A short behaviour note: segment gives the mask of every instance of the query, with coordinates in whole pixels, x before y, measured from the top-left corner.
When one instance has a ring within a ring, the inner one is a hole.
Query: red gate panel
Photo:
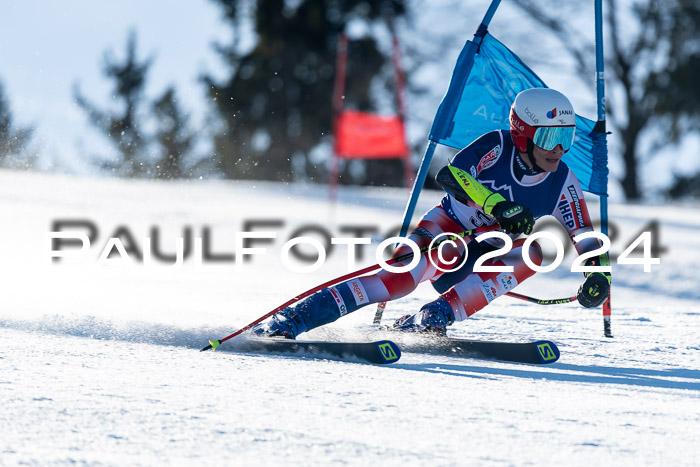
[[[404,122],[397,116],[384,116],[362,112],[346,110],[341,112],[336,123],[335,140],[335,154],[343,158],[361,158],[366,159],[389,158],[404,158],[410,153],[405,139]]]

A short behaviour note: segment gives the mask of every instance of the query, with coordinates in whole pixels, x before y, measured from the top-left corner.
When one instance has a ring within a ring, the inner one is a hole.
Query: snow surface
[[[280,248],[298,226],[314,223],[340,238],[342,226],[376,226],[375,243],[400,222],[407,193],[403,190],[343,188],[339,204],[329,207],[322,187],[221,181],[165,183],[76,178],[1,171],[0,180],[2,305],[0,312],[0,464],[193,464],[261,465],[272,464],[497,465],[563,463],[578,465],[694,465],[700,452],[700,375],[697,267],[700,262],[700,210],[688,207],[611,205],[611,217],[620,233],[612,248],[618,254],[650,220],[657,218],[666,252],[651,273],[643,273],[640,265],[614,267],[613,340],[602,337],[602,313],[572,305],[543,307],[503,297],[450,331],[454,336],[518,341],[550,338],[560,346],[561,360],[545,367],[406,353],[398,364],[382,366],[299,357],[237,353],[226,343],[217,352],[199,353],[209,339],[222,338],[300,292],[347,271],[344,249],[333,252],[325,266],[312,274],[297,274],[280,265]],[[182,267],[98,264],[99,253],[118,226],[127,227],[142,248],[151,226],[160,229],[164,251],[173,252],[176,239],[188,225],[198,237],[209,226],[215,253],[233,253],[235,236],[247,220],[280,220],[283,224],[266,257],[256,257],[237,271],[230,263],[194,265],[189,259]],[[99,239],[84,258],[50,265],[48,233],[55,219],[91,220],[99,229]],[[518,288],[519,292],[548,298],[572,295],[582,280],[563,266],[551,273],[538,274]],[[375,311],[373,305],[307,335],[308,339],[362,339]],[[384,322],[413,311],[436,295],[427,284],[411,295],[388,305]],[[439,193],[424,193],[419,210],[427,209],[439,199]],[[374,263],[369,253],[356,267]]]

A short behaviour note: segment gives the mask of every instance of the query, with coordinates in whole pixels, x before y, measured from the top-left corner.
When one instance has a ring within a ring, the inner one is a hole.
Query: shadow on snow
[[[480,376],[495,379],[504,376],[533,380],[556,381],[595,384],[621,385],[656,388],[690,390],[700,392],[700,370],[672,368],[659,370],[653,369],[613,367],[591,365],[591,366],[557,363],[542,369],[527,365],[518,365],[522,368],[506,368],[453,364],[416,364],[398,363],[391,366],[398,369],[472,378]],[[681,379],[681,381],[673,380],[667,378]]]

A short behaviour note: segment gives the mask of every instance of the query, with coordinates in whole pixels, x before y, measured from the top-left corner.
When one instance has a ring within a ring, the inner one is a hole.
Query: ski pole
[[[512,292],[508,292],[504,295],[540,305],[550,305],[571,303],[578,300],[577,296],[554,299],[540,299]],[[383,313],[386,307],[386,302],[380,302],[376,311],[373,323],[376,324],[380,324]]]
[[[578,300],[577,296],[570,297],[557,299],[539,299],[520,294],[513,292],[508,292],[504,294],[510,297],[515,298],[534,303],[541,305],[550,305],[570,303]]]
[[[321,290],[347,280],[363,275],[382,268],[380,264],[374,264],[328,281],[322,284],[312,288],[294,297],[247,325],[233,333],[221,339],[213,341],[211,339],[209,345],[201,349],[201,351],[214,350],[224,342],[244,332],[292,304]],[[462,237],[471,235],[475,233],[491,230],[499,226],[497,225],[464,231],[460,233],[446,238],[436,243],[430,249],[430,245],[424,247],[420,249],[420,253],[424,254],[429,251],[438,248],[443,242],[453,240],[458,237]],[[390,265],[413,258],[413,251],[412,251],[385,262]]]

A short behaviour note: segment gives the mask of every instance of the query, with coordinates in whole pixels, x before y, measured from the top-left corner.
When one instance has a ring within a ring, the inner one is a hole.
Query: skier
[[[450,163],[439,172],[436,179],[447,192],[440,204],[427,212],[409,237],[421,248],[429,245],[432,239],[444,232],[456,233],[498,223],[501,229],[514,238],[531,233],[536,219],[551,214],[566,228],[570,237],[593,230],[582,191],[575,176],[561,159],[574,143],[575,115],[572,105],[563,94],[548,88],[535,88],[519,92],[510,109],[510,130],[497,130],[484,134],[454,156]],[[485,261],[484,266],[513,266],[513,272],[473,272],[475,262],[480,256],[501,246],[498,239],[489,239],[479,242],[472,236],[466,238],[467,262],[455,271],[443,272],[439,268],[447,271],[456,259],[463,258],[465,247],[458,242],[457,247],[445,248],[439,256],[436,249],[426,253],[412,270],[399,273],[383,270],[375,274],[350,280],[316,293],[294,307],[285,308],[251,330],[259,336],[282,336],[293,339],[301,333],[326,324],[369,304],[397,299],[410,293],[422,282],[428,280],[441,295],[435,300],[424,305],[417,313],[401,317],[392,325],[398,330],[444,334],[448,325],[466,319],[534,274],[521,257],[524,239],[514,240],[513,247],[506,255]],[[594,272],[585,274],[585,279],[578,292],[578,302],[585,307],[599,307],[609,295],[610,273]],[[597,239],[588,239],[574,244],[580,255],[599,247]],[[538,243],[532,242],[529,253],[534,264],[541,265],[542,253]],[[607,254],[588,260],[587,265],[609,265]],[[396,251],[395,257],[411,250],[405,244]]]

